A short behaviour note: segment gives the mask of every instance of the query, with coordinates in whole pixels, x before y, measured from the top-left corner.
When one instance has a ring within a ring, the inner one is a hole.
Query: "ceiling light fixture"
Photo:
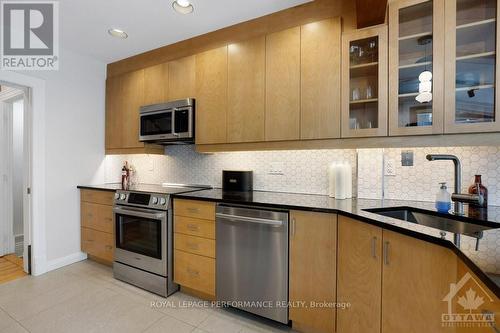
[[[111,36],[123,39],[126,39],[128,36],[129,35],[125,32],[121,30],[113,28],[114,29],[109,29],[108,32]]]
[[[194,11],[194,7],[193,6],[190,2],[189,0],[177,0],[172,3],[172,6],[176,12],[183,14],[188,14],[193,12]]]

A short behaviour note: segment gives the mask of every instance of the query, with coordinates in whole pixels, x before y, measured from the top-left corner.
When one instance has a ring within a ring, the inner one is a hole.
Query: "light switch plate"
[[[405,151],[402,151],[401,156],[401,165],[404,166],[413,166],[414,164],[414,155],[413,151],[409,150]]]

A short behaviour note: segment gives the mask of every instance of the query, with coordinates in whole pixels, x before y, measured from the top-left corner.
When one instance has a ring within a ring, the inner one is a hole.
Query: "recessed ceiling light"
[[[190,2],[189,0],[177,0],[172,3],[172,6],[176,12],[183,14],[188,14],[193,12],[194,11],[194,7],[193,6]]]
[[[111,36],[123,39],[126,39],[128,36],[128,34],[122,30],[116,29],[112,28],[114,29],[109,29],[108,32]]]

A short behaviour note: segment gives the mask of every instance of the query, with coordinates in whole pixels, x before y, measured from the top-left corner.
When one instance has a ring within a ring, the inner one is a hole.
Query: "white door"
[[[14,252],[13,217],[12,179],[12,104],[10,103],[0,102],[0,256]]]

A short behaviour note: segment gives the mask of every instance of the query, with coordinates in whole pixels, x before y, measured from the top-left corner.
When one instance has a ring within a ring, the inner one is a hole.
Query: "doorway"
[[[0,157],[0,214],[0,283],[11,281],[29,274],[30,266],[30,248],[29,244],[30,238],[29,230],[30,222],[29,184],[30,180],[29,174],[30,166],[30,147],[28,138],[30,129],[27,108],[29,104],[29,90],[25,88],[0,82]]]

